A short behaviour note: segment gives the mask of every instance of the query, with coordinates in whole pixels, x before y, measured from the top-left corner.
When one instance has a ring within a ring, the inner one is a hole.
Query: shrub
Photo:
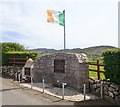
[[[110,81],[115,82],[115,83],[120,84],[120,49],[109,49],[105,50],[102,54],[105,66],[104,68],[105,70],[105,77],[106,79],[110,79]]]
[[[7,62],[8,59],[6,53],[8,52],[12,52],[25,51],[25,47],[22,45],[18,43],[10,42],[4,42],[0,43],[0,51],[1,49],[0,57],[1,55],[0,60],[0,65],[6,65],[8,61]]]
[[[21,51],[25,51],[25,47],[22,45],[18,43],[10,42],[2,42],[4,43],[0,43],[2,47],[2,53],[9,52]]]

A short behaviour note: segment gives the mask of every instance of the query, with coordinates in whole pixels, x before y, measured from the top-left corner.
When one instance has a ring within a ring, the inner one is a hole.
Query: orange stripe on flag
[[[53,10],[47,10],[47,22],[52,23],[54,23]]]

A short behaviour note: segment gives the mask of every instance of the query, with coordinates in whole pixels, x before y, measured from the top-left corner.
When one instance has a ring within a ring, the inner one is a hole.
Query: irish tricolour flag
[[[60,25],[64,26],[65,19],[64,12],[51,10],[47,10],[47,22],[52,23],[58,23]]]

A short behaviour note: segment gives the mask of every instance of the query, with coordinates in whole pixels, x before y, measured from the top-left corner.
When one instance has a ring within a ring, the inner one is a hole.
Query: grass
[[[91,71],[89,71],[89,77],[97,79],[98,77],[97,76],[97,72]],[[89,69],[97,70],[97,66],[93,65],[89,65]],[[105,79],[104,73],[100,73],[100,79]],[[103,66],[100,66],[100,71],[105,71]]]

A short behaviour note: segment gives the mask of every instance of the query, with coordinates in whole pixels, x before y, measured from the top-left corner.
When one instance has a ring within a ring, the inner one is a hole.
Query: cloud
[[[53,44],[53,42],[50,42],[51,37],[52,38],[57,38],[53,35],[51,34],[56,34],[56,36],[58,32],[59,34],[59,28],[61,28],[57,26],[58,29],[56,29],[56,27],[51,28],[51,25],[46,22],[46,17],[45,15],[46,9],[42,9],[38,7],[42,5],[34,4],[20,4],[12,3],[5,5],[3,8],[3,17],[4,17],[2,21],[2,31],[5,32],[11,31],[12,32],[17,33],[15,32],[21,33],[23,37],[20,38],[22,39],[17,39],[17,36],[9,34],[9,38],[14,39],[11,41],[19,40],[18,42],[25,44],[28,47],[37,47],[41,45],[42,46],[46,46],[46,41],[49,41],[49,43]],[[3,35],[3,39],[5,40],[5,35]],[[43,14],[38,14],[41,13]],[[8,34],[7,37],[8,39]],[[49,28],[49,31],[48,30]],[[49,36],[48,34],[49,33]]]
[[[91,3],[87,0],[85,0],[86,2],[81,1],[83,2],[78,3],[74,2],[65,2],[61,1],[61,3],[54,0],[52,2],[48,2],[51,0],[45,0],[44,2],[40,0],[11,0],[10,2],[7,0],[3,0],[2,3],[2,10],[0,11],[2,15],[2,19],[0,20],[1,26],[0,32],[4,33],[3,34],[2,36],[3,40],[16,41],[30,48],[37,48],[41,47],[48,48],[57,48],[55,49],[63,48],[63,27],[55,24],[54,25],[47,23],[46,18],[46,10],[49,8],[56,10],[61,10],[61,12],[64,8],[66,11],[66,28],[67,46],[68,48],[77,47],[83,47],[91,45],[103,44],[108,44],[117,45],[117,3],[112,0],[111,1],[107,3],[107,0],[105,0],[106,2],[95,2],[95,0],[91,0]]]

